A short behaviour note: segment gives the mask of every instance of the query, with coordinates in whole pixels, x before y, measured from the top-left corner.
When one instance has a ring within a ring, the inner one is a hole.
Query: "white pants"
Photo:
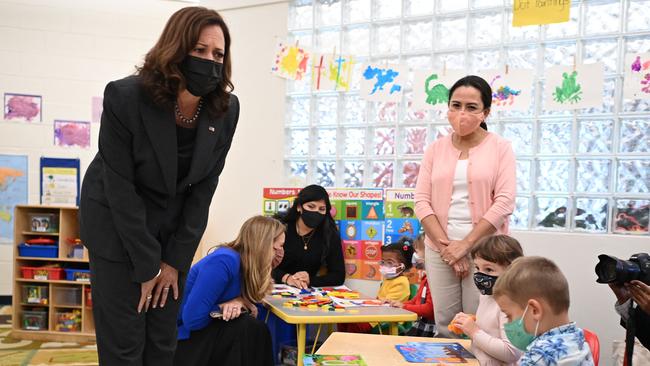
[[[473,276],[475,270],[473,262],[470,258],[469,273],[465,278],[461,279],[457,277],[452,267],[443,262],[439,253],[428,246],[425,247],[425,265],[429,287],[434,307],[435,320],[438,337],[455,338],[459,336],[450,332],[447,327],[455,315],[459,312],[463,312],[469,314],[475,314],[479,303],[479,292],[474,283]]]

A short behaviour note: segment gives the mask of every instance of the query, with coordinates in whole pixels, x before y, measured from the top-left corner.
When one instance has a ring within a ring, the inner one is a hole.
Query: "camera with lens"
[[[647,253],[639,253],[631,256],[629,260],[622,260],[615,257],[602,254],[598,256],[599,261],[594,270],[598,276],[597,283],[614,283],[621,284],[629,282],[633,280],[638,280],[650,286],[650,255]]]

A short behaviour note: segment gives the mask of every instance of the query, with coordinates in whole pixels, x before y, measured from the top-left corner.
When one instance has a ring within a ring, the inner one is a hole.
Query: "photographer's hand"
[[[637,279],[626,284],[627,288],[635,303],[636,302],[643,312],[650,315],[650,287]]]
[[[615,295],[617,299],[617,303],[620,304],[618,305],[623,304],[630,298],[630,294],[628,290],[625,285],[621,284],[613,283],[608,283],[609,287],[611,288]]]

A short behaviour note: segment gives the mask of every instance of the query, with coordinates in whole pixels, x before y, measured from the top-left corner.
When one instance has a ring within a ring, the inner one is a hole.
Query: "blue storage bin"
[[[24,257],[35,257],[58,258],[58,245],[30,245],[23,243],[18,245],[19,256]]]
[[[89,282],[90,282],[90,270],[84,269],[71,269],[67,268],[69,269],[64,269],[64,270],[66,274],[66,280],[70,281]]]

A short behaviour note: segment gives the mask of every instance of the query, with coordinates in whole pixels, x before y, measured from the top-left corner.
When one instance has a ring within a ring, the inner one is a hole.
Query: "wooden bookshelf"
[[[43,279],[23,278],[22,267],[53,267],[83,269],[89,269],[87,249],[83,248],[83,258],[71,258],[73,246],[67,239],[79,238],[78,211],[76,207],[41,206],[37,205],[18,205],[14,212],[14,244],[13,319],[11,336],[19,339],[66,342],[84,342],[95,341],[95,330],[91,306],[87,302],[87,292],[90,287],[90,281],[74,281],[66,279],[64,274],[63,279]],[[40,237],[58,240],[58,257],[52,258],[29,256],[20,256],[18,246],[27,240]],[[57,225],[48,232],[33,231],[33,214],[47,214],[54,218]],[[69,327],[62,326],[61,320],[68,317],[74,319],[67,324],[76,324]]]

